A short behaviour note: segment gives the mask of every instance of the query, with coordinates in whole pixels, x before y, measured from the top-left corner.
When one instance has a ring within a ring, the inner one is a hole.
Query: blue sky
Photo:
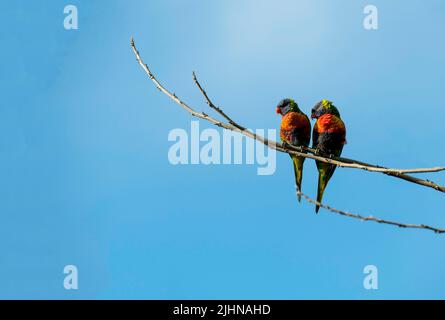
[[[393,167],[421,167],[443,165],[445,154],[443,141],[445,52],[443,40],[445,4],[441,1],[371,1],[379,10],[379,30],[367,31],[362,26],[366,1],[130,1],[47,1],[45,5],[28,1],[1,2],[0,36],[3,44],[1,52],[0,162],[0,216],[0,298],[188,299],[239,298],[283,299],[312,298],[330,299],[445,298],[445,237],[425,231],[406,230],[339,217],[323,210],[316,216],[312,205],[296,202],[291,161],[286,154],[278,154],[276,174],[258,177],[255,165],[170,165],[168,133],[175,128],[189,129],[192,118],[155,89],[136,62],[128,42],[132,34],[144,58],[162,82],[199,111],[206,108],[190,76],[194,69],[214,101],[241,123],[253,128],[278,128],[280,119],[275,113],[275,106],[282,97],[294,97],[306,112],[323,97],[335,101],[349,130],[343,156]],[[382,175],[347,169],[338,169],[326,191],[324,201],[338,208],[410,223],[423,223],[445,227],[444,196],[437,192]],[[363,267],[373,264],[379,269],[379,290],[363,289]],[[79,30],[63,29],[64,5],[76,4],[79,16]],[[310,195],[316,194],[316,164],[307,161],[302,189]],[[70,263],[78,266],[79,290],[65,290],[63,268]],[[437,173],[428,178],[445,183],[445,173]]]

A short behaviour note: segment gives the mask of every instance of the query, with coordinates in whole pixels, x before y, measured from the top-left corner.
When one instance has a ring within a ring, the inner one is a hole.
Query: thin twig
[[[240,130],[242,131],[247,129],[241,126],[234,121],[227,115],[224,112],[224,111],[215,105],[213,103],[208,96],[206,92],[202,87],[197,79],[195,72],[193,72],[193,79],[195,83],[205,98],[208,105],[218,113],[224,118],[232,125],[236,127]]]
[[[372,165],[356,160],[328,155],[321,155],[315,150],[311,148],[306,148],[291,146],[284,146],[282,143],[269,140],[246,129],[235,122],[220,109],[213,104],[202,87],[199,83],[195,74],[194,79],[200,90],[203,94],[209,106],[225,118],[229,123],[222,122],[210,116],[203,112],[197,112],[183,101],[178,98],[175,94],[170,92],[160,84],[151,71],[141,58],[139,52],[136,47],[133,38],[131,38],[131,46],[138,62],[159,90],[165,94],[193,116],[206,120],[217,126],[233,131],[238,132],[251,138],[259,141],[271,148],[281,152],[295,155],[346,168],[352,168],[375,172],[379,172],[388,175],[440,191],[445,193],[445,187],[439,185],[429,180],[424,180],[404,174],[406,173],[435,172],[445,170],[445,167],[426,168],[418,169],[393,169]]]
[[[301,195],[309,202],[315,205],[317,205],[333,213],[336,213],[348,217],[358,219],[362,221],[372,221],[383,224],[387,224],[397,226],[401,228],[410,228],[423,229],[430,230],[438,234],[445,233],[445,229],[440,229],[426,225],[422,224],[418,225],[414,224],[408,224],[392,221],[386,220],[371,216],[366,217],[359,214],[355,214],[336,209],[330,206],[321,203],[309,197],[301,192],[297,192]]]

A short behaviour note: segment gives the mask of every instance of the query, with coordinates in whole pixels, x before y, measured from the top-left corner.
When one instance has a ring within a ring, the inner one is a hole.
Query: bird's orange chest
[[[289,141],[293,140],[293,135],[298,134],[302,138],[310,139],[310,124],[309,120],[306,115],[296,112],[289,112],[283,116],[281,123],[280,130],[280,136],[281,140],[285,141]]]
[[[281,129],[285,131],[290,131],[296,128],[298,128],[306,126],[307,119],[303,114],[296,112],[290,112],[283,116],[281,123]]]
[[[319,133],[325,133],[323,132],[329,133],[336,132],[341,133],[345,133],[346,129],[344,124],[342,120],[338,117],[334,115],[330,114],[325,114],[318,119],[314,127],[314,131],[318,132]]]

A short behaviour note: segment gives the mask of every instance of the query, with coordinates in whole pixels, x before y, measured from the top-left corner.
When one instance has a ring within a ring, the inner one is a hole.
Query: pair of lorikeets
[[[311,111],[311,118],[316,120],[312,134],[313,148],[326,155],[340,156],[344,145],[346,142],[346,129],[338,110],[331,101],[326,100],[322,100],[315,105]],[[280,137],[284,144],[308,147],[310,139],[311,124],[306,114],[301,111],[297,103],[291,99],[284,99],[279,102],[276,110],[278,114],[282,115],[280,131]],[[323,162],[315,161],[319,172],[317,198],[317,202],[321,203],[324,191],[337,166]],[[303,169],[304,157],[291,155],[293,162],[295,177],[297,188],[298,200],[301,201],[301,188]],[[320,211],[317,204],[316,212]]]

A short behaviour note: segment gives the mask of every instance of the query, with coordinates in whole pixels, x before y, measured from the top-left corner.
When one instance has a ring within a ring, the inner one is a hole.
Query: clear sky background
[[[312,205],[296,201],[291,161],[287,155],[278,153],[276,174],[258,177],[255,165],[171,165],[168,161],[168,133],[175,128],[189,129],[192,118],[154,88],[135,60],[128,41],[133,34],[143,57],[162,82],[198,110],[208,110],[192,81],[191,72],[196,70],[211,97],[239,122],[253,128],[279,128],[280,118],[274,113],[277,102],[284,97],[294,97],[306,113],[321,98],[329,98],[339,107],[348,130],[344,156],[393,167],[424,167],[444,164],[445,70],[445,4],[442,0],[420,1],[234,1],[50,1],[1,1],[0,36],[2,40],[0,90],[0,298],[175,298],[196,299],[231,298],[285,299],[304,298],[375,299],[398,298],[445,298],[445,236],[421,230],[408,230],[340,217],[323,210],[316,216]],[[445,227],[444,194],[382,175],[349,169],[338,169],[327,189],[324,200],[335,207],[409,223],[423,223]],[[74,263],[79,269],[79,290],[69,292],[63,288],[63,266]],[[362,27],[364,6],[371,3],[379,8],[379,30],[369,32]],[[372,263],[379,270],[379,290],[363,289],[363,268]],[[78,7],[79,30],[64,30],[64,6],[71,3]],[[303,190],[315,197],[317,176],[314,162],[306,162]],[[445,173],[436,173],[428,177],[445,185]]]

